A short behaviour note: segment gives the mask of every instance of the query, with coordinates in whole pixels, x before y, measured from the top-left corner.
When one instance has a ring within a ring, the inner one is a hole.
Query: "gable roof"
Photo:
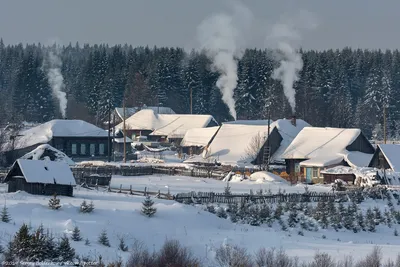
[[[293,125],[290,119],[281,119],[276,121],[271,124],[271,129],[276,128],[281,136],[282,140],[279,147],[276,152],[272,155],[270,161],[273,162],[284,162],[282,155],[295,138],[303,129],[303,128],[311,126],[310,124],[309,124],[305,121],[300,119],[296,119],[296,126]]]
[[[38,144],[43,144],[47,143],[54,137],[108,137],[108,132],[96,126],[84,121],[80,120],[52,120],[32,128],[22,131],[19,134],[20,136],[16,138],[15,145],[16,149],[24,148]]]
[[[46,161],[38,160],[32,160],[18,159],[13,165],[11,169],[7,175],[5,181],[9,181],[12,177],[11,174],[15,168],[19,167],[23,175],[28,183],[58,184],[65,185],[76,185],[75,179],[73,175],[71,170],[67,164],[63,162]]]
[[[75,162],[73,161],[64,153],[47,144],[42,144],[37,147],[33,150],[22,156],[20,159],[37,160],[45,160],[61,162],[67,163],[69,165],[75,165]]]
[[[183,138],[188,129],[199,128],[203,128],[207,126],[212,120],[217,124],[215,120],[211,115],[207,115],[177,114],[157,114],[152,110],[146,109],[148,110],[142,110],[136,113],[129,118],[125,121],[126,129],[135,130],[149,130],[153,131],[150,135],[167,136],[170,138]],[[124,123],[122,122],[115,127],[122,130],[123,124]]]
[[[394,172],[400,172],[400,145],[396,144],[378,144],[377,146],[378,148],[382,153],[386,159],[389,165]]]
[[[288,159],[308,159],[299,164],[303,166],[315,166],[322,167],[341,163],[342,161],[346,161],[350,164],[357,165],[354,163],[365,165],[365,162],[372,158],[372,154],[367,154],[355,151],[356,152],[349,152],[346,148],[356,140],[358,136],[362,134],[360,129],[327,128],[313,127],[305,127],[296,137],[284,152],[281,158]]]
[[[184,147],[194,146],[198,146],[202,147],[207,145],[211,139],[213,137],[220,126],[214,126],[216,127],[198,128],[189,129],[186,133],[182,141],[181,142],[181,146]]]
[[[130,117],[137,112],[144,109],[149,109],[154,111],[158,114],[175,114],[175,113],[171,108],[167,107],[163,107],[149,106],[150,107],[145,106],[143,107],[133,107],[125,108],[125,118],[129,118]],[[123,119],[123,115],[124,113],[123,108],[119,107],[118,106],[115,110],[120,119]]]

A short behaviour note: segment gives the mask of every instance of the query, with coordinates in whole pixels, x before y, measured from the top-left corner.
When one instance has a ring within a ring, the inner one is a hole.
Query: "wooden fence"
[[[198,204],[215,203],[228,204],[245,202],[262,203],[298,202],[296,203],[304,202],[336,201],[349,201],[348,192],[326,193],[309,192],[307,193],[275,194],[269,195],[247,194],[233,194],[227,195],[224,193],[202,192],[191,192],[189,193],[180,193],[176,195],[174,199],[179,202],[184,203],[193,203]]]

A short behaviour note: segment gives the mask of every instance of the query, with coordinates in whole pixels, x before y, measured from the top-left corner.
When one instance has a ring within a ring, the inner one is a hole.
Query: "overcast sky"
[[[68,0],[58,1],[50,0],[1,0],[0,15],[0,35],[6,44],[42,42],[47,43],[51,40],[58,39],[64,44],[71,42],[90,43],[129,44],[136,45],[178,46],[188,48],[197,47],[196,36],[196,29],[200,22],[214,13],[228,11],[229,0]],[[320,49],[349,47],[358,48],[368,48],[395,49],[400,47],[400,26],[399,22],[400,0],[241,0],[253,12],[256,21],[252,31],[252,37],[247,46],[265,48],[265,38],[267,34],[267,26],[277,22],[285,14],[293,14],[303,9],[313,13],[318,22],[318,27],[311,31],[302,32],[301,46],[305,48]]]

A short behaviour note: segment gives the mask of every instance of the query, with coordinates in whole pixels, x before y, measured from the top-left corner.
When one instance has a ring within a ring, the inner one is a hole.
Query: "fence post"
[[[133,195],[132,189],[132,185],[130,185],[130,194]]]
[[[147,187],[145,187],[144,190],[144,196],[147,196]]]
[[[122,192],[122,184],[120,184],[119,194],[120,193]]]

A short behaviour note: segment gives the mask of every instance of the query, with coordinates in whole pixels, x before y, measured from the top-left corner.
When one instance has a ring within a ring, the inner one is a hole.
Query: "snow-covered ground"
[[[169,187],[169,189],[171,194],[181,193],[194,191],[197,192],[223,192],[227,184],[226,182],[218,180],[212,179],[192,177],[182,176],[155,175],[141,176],[122,176],[114,175],[111,180],[111,188],[119,189],[122,185],[122,189],[129,189],[131,185],[133,190],[143,190],[146,186],[148,191],[156,192],[159,190],[163,193],[167,193]],[[245,180],[241,181],[237,179],[233,179],[229,184],[233,193],[248,193],[252,190],[254,191],[261,189],[265,191],[271,190],[272,192],[276,192],[285,190],[288,193],[305,193],[305,185],[300,184],[292,186],[284,182],[273,182],[259,179],[257,180]],[[324,185],[312,185],[307,187],[311,191],[326,192],[332,189],[328,186]]]
[[[312,258],[316,251],[327,252],[337,259],[341,259],[346,255],[352,255],[358,260],[371,251],[374,245],[378,245],[382,248],[384,257],[394,258],[400,249],[400,238],[393,235],[393,229],[378,225],[376,233],[365,232],[355,233],[348,231],[320,230],[316,232],[305,231],[303,236],[299,236],[296,229],[285,232],[281,231],[279,225],[275,224],[271,227],[265,226],[252,226],[232,223],[227,219],[222,219],[198,207],[181,204],[171,201],[155,199],[157,212],[153,218],[147,218],[140,214],[141,204],[143,197],[81,189],[76,189],[73,198],[61,197],[62,208],[58,211],[50,210],[47,205],[50,197],[42,196],[35,196],[22,192],[13,193],[2,193],[1,198],[7,203],[13,222],[8,224],[0,222],[0,241],[4,246],[23,223],[36,227],[42,224],[56,235],[70,232],[75,225],[79,227],[84,239],[88,238],[91,242],[90,246],[86,246],[83,241],[77,242],[71,241],[72,245],[80,255],[89,256],[94,260],[101,254],[104,261],[117,260],[120,256],[124,261],[129,256],[129,252],[122,252],[117,249],[119,237],[123,235],[127,244],[131,245],[135,238],[144,242],[151,251],[160,247],[166,239],[177,239],[184,245],[190,247],[199,258],[213,266],[213,251],[227,239],[230,243],[245,247],[251,252],[255,251],[261,247],[283,247],[289,255],[297,256],[302,260],[307,260]],[[84,199],[93,201],[95,206],[94,212],[90,214],[82,214],[78,212],[78,208]],[[112,247],[105,247],[97,243],[98,236],[104,228],[107,232]],[[385,205],[381,202],[370,200],[360,205],[365,206]],[[232,189],[235,190],[237,184],[232,184]],[[0,189],[5,192],[6,188],[3,185]]]

